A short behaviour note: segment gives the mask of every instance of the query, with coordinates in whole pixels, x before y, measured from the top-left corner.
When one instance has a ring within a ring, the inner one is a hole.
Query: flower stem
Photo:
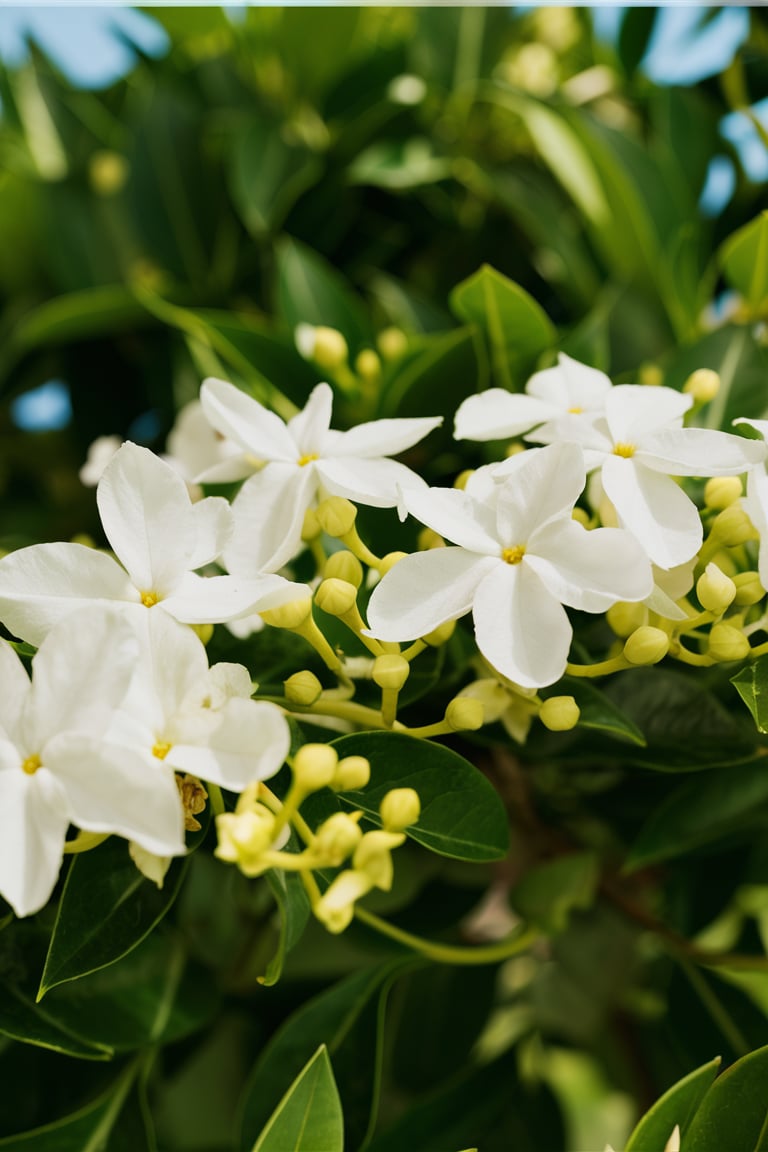
[[[80,831],[75,839],[65,843],[64,850],[64,854],[74,854],[90,850],[98,846],[109,837],[109,833],[101,833]]]
[[[359,920],[380,933],[438,963],[454,965],[480,965],[497,963],[528,950],[541,934],[536,929],[525,927],[506,939],[490,945],[471,947],[449,945],[427,940],[400,929],[363,908],[356,906],[355,915]]]
[[[621,654],[615,657],[589,665],[582,665],[567,663],[566,668],[566,673],[571,676],[592,678],[631,668],[633,665]]]

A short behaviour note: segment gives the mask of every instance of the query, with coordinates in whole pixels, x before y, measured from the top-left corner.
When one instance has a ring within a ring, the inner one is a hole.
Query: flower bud
[[[323,574],[325,578],[336,578],[360,588],[363,578],[363,571],[361,563],[350,551],[343,550],[331,554],[325,564]]]
[[[658,663],[668,652],[670,639],[667,633],[657,627],[643,626],[635,630],[625,643],[623,653],[626,659],[634,665],[650,665]]]
[[[539,712],[539,718],[546,728],[552,731],[567,731],[573,729],[578,723],[580,716],[580,710],[573,696],[553,696],[544,701]]]
[[[315,591],[315,602],[321,610],[331,615],[340,617],[344,615],[355,606],[357,597],[357,589],[354,584],[337,578],[324,579]]]
[[[459,474],[454,481],[453,488],[460,490],[464,490],[469,480],[473,474],[474,470],[470,469],[466,469]]]
[[[353,865],[355,869],[365,873],[372,885],[388,891],[392,885],[394,871],[391,856],[391,850],[401,845],[406,839],[402,832],[391,832],[387,830],[376,830],[364,834],[354,854]]]
[[[708,403],[713,400],[718,393],[720,386],[720,376],[715,370],[703,368],[695,371],[688,377],[683,386],[682,392],[692,396],[696,404],[701,405]]]
[[[99,150],[92,155],[89,166],[89,178],[92,189],[100,196],[107,197],[114,195],[121,191],[127,181],[130,169],[127,161],[123,155],[111,150]]]
[[[334,778],[338,762],[338,755],[330,745],[309,743],[302,746],[294,756],[292,768],[294,783],[300,791],[308,794],[330,785]]]
[[[707,508],[717,511],[722,511],[737,501],[743,494],[742,480],[737,476],[717,476],[709,479],[704,487],[704,501]]]
[[[319,698],[323,690],[321,683],[315,674],[308,670],[303,670],[294,674],[284,681],[284,691],[287,701],[306,707],[313,705]]]
[[[400,551],[393,551],[385,555],[381,560],[379,566],[379,572],[382,577],[388,573],[394,566],[407,556],[407,553]]]
[[[662,385],[663,381],[663,374],[660,368],[657,364],[650,362],[646,362],[640,366],[638,373],[638,380],[641,385],[652,387],[657,387]]]
[[[403,687],[408,678],[410,671],[410,666],[408,662],[403,656],[395,654],[385,654],[377,657],[374,662],[372,670],[372,679],[380,688],[398,691]]]
[[[299,324],[295,333],[295,340],[298,351],[306,359],[313,360],[318,366],[328,369],[335,369],[346,363],[348,356],[348,345],[342,333],[335,329],[324,326],[314,326],[307,324]]]
[[[406,828],[418,821],[421,812],[420,799],[417,792],[411,788],[400,788],[390,790],[383,798],[380,805],[380,814],[383,826],[386,830],[392,832],[401,832]]]
[[[757,534],[746,512],[740,504],[732,503],[717,515],[712,525],[711,536],[720,542],[723,546],[734,547],[757,538]]]
[[[710,628],[708,653],[715,661],[722,662],[738,661],[747,657],[750,650],[750,643],[748,637],[740,630],[726,623],[719,623]]]
[[[572,519],[584,527],[588,529],[591,522],[591,517],[585,510],[577,506],[572,509]]]
[[[445,547],[445,540],[438,533],[431,529],[425,527],[418,532],[417,541],[417,548],[422,551]]]
[[[292,630],[301,627],[310,616],[312,611],[312,601],[310,597],[304,597],[275,608],[263,611],[259,614],[264,622],[272,626]]]
[[[366,787],[370,780],[371,772],[370,763],[365,757],[354,755],[339,760],[330,786],[336,791],[357,791]]]
[[[312,850],[323,859],[321,867],[338,867],[350,856],[354,853],[363,836],[359,823],[362,812],[348,813],[338,812],[327,819],[317,830]]]
[[[263,855],[270,847],[274,838],[275,815],[262,804],[256,804],[251,810],[237,813],[224,813],[216,816],[216,827],[218,839],[215,855],[226,862],[236,863],[247,876],[255,876],[261,874],[268,866],[263,860]]]
[[[445,711],[445,720],[454,731],[469,731],[481,729],[484,722],[484,709],[482,703],[479,699],[459,696],[450,701]]]
[[[733,576],[733,581],[736,588],[734,603],[739,606],[750,606],[759,602],[766,594],[760,581],[759,574],[754,571],[747,571]]]
[[[352,870],[345,870],[336,877],[323,895],[313,906],[313,913],[329,932],[337,934],[343,931],[353,919],[355,901],[369,892],[372,886],[371,882],[365,873]]]
[[[451,639],[456,627],[456,620],[450,620],[439,626],[423,637],[421,638],[431,647],[439,647]]]
[[[645,624],[647,617],[647,610],[644,605],[637,603],[618,602],[610,607],[606,614],[607,621],[616,636],[625,639]]]
[[[209,624],[193,624],[189,626],[195,633],[204,645],[208,644],[213,634],[214,627],[213,624],[207,623]]]
[[[381,363],[377,354],[371,349],[364,349],[357,356],[355,362],[355,370],[360,377],[367,381],[373,381],[377,380],[381,372]]]
[[[322,529],[317,517],[316,510],[312,508],[308,508],[305,512],[304,517],[301,535],[301,539],[305,542],[310,542],[320,535]]]
[[[352,530],[357,514],[356,506],[344,497],[332,496],[319,504],[316,510],[317,519],[323,531],[332,537],[342,537]]]
[[[723,573],[715,563],[709,563],[704,572],[699,578],[696,585],[697,596],[702,607],[708,611],[720,616],[730,605],[736,596],[736,586],[733,580]]]
[[[389,361],[400,359],[408,349],[408,339],[404,332],[395,327],[388,327],[378,334],[376,343],[382,357]]]

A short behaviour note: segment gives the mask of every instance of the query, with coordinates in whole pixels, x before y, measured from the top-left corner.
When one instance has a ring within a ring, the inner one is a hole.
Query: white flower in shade
[[[203,472],[197,480],[210,481],[235,480],[250,476],[233,503],[235,530],[223,553],[226,566],[233,573],[248,575],[279,569],[300,550],[304,514],[320,497],[343,496],[358,503],[379,507],[398,507],[400,488],[425,487],[423,480],[401,463],[386,458],[410,448],[441,423],[441,418],[386,419],[365,423],[345,432],[331,430],[332,390],[326,383],[315,386],[304,409],[285,424],[279,417],[235,387],[221,380],[205,380],[200,396],[209,424],[241,447],[241,454]]]
[[[664,570],[686,563],[696,554],[704,538],[698,509],[672,477],[737,475],[765,459],[767,450],[763,443],[720,431],[682,427],[683,416],[692,403],[692,397],[665,387],[623,385],[613,387],[606,399],[605,417],[593,422],[578,416],[553,421],[527,438],[539,442],[574,442],[583,447],[588,471],[600,467],[602,488],[616,510],[619,523],[640,541],[653,563]],[[507,463],[500,465],[498,475],[503,476]]]
[[[194,497],[199,498],[203,492],[195,482],[199,474],[234,455],[240,455],[239,447],[217,433],[207,420],[200,401],[196,399],[183,406],[179,411],[167,440],[167,455],[163,458],[180,473],[189,486]]]
[[[742,498],[741,503],[759,536],[758,560],[758,571],[761,583],[764,588],[768,587],[768,521],[768,476],[763,468],[753,468],[748,475],[746,496]]]
[[[107,435],[99,437],[90,444],[85,464],[79,469],[79,477],[82,484],[87,487],[96,487],[106,467],[123,442],[117,435]]]
[[[502,675],[525,688],[539,688],[559,680],[565,670],[573,630],[563,605],[590,612],[602,612],[618,600],[640,601],[652,592],[651,566],[636,539],[621,529],[604,528],[588,531],[572,519],[573,506],[585,483],[583,452],[575,445],[563,444],[522,453],[510,460],[507,477],[483,503],[466,492],[434,489],[403,494],[409,511],[426,525],[458,545],[407,556],[386,574],[373,592],[368,609],[370,633],[378,639],[396,641],[423,636],[444,623],[472,611],[478,648],[487,661]]]
[[[55,623],[79,606],[114,603],[151,608],[155,605],[184,623],[214,623],[274,607],[309,593],[305,585],[293,584],[276,575],[258,575],[251,579],[222,576],[203,577],[194,571],[219,557],[232,529],[231,508],[222,498],[209,498],[193,504],[179,473],[148,450],[128,442],[113,456],[98,485],[97,499],[104,531],[117,557],[74,543],[37,544],[11,553],[0,560],[0,619],[16,635],[37,645]]]
[[[135,667],[138,645],[133,629],[117,612],[85,612],[72,614],[51,631],[34,658],[32,682],[11,646],[0,640],[0,668],[4,685],[0,698],[0,891],[19,916],[30,915],[44,906],[51,894],[59,873],[67,830],[71,822],[86,831],[113,833],[135,840],[147,851],[173,856],[184,853],[183,824],[174,778],[162,777],[122,748],[106,741],[106,733],[126,692]]]
[[[595,419],[604,413],[606,398],[612,387],[610,379],[600,371],[582,364],[560,352],[556,366],[535,373],[526,384],[525,394],[512,394],[501,388],[493,388],[465,399],[457,411],[455,419],[455,438],[484,441],[518,436],[541,424],[571,414],[583,414],[586,418]]]

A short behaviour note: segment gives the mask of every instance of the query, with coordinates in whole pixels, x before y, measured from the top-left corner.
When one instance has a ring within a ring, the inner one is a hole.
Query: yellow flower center
[[[635,447],[632,443],[619,442],[614,445],[613,454],[625,458],[631,458],[635,453]]]
[[[578,406],[575,406],[568,409],[568,413],[573,414],[581,414],[583,411],[582,407]]]
[[[502,550],[502,558],[505,563],[512,565],[519,564],[524,556],[526,550],[524,545],[516,545]]]
[[[159,597],[155,592],[151,591],[141,593],[141,602],[145,607],[150,608],[156,605],[158,602]]]
[[[298,460],[298,466],[303,467],[314,461],[318,459],[318,453],[310,453],[301,456]]]
[[[42,766],[42,762],[39,756],[33,755],[28,757],[23,761],[21,766],[23,771],[27,774],[32,775]]]
[[[161,760],[164,760],[172,747],[171,743],[164,741],[159,741],[152,747],[152,755]]]

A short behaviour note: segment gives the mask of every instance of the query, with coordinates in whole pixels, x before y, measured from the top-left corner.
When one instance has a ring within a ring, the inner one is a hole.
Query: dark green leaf
[[[333,327],[343,333],[353,350],[365,341],[368,331],[368,324],[361,303],[339,273],[316,252],[290,237],[282,236],[276,246],[276,310],[293,330],[301,323]]]
[[[288,1090],[253,1147],[253,1152],[342,1152],[344,1143],[341,1105],[326,1046],[322,1044]]]
[[[252,118],[238,132],[231,151],[230,185],[234,202],[247,228],[257,239],[280,225],[296,199],[315,182],[322,170],[322,163],[319,156],[300,144],[287,142],[285,130],[279,123],[260,118]]]
[[[282,972],[286,954],[292,949],[301,937],[310,914],[310,906],[307,894],[299,874],[274,870],[270,870],[265,875],[277,903],[280,922],[279,936],[276,950],[260,982],[267,986],[275,984],[279,979]]]
[[[763,211],[759,216],[741,228],[726,240],[719,250],[718,258],[726,279],[744,298],[755,314],[768,305],[768,211]]]
[[[387,376],[383,385],[380,400],[380,416],[408,416],[443,415],[444,423],[439,435],[451,443],[453,415],[460,402],[468,395],[484,385],[484,370],[478,347],[481,337],[471,329],[463,328],[451,332],[430,334],[414,342],[411,352]]]
[[[758,730],[763,733],[768,732],[768,657],[763,657],[746,666],[731,680],[752,715]]]
[[[626,10],[622,21],[619,35],[618,48],[619,56],[627,74],[631,77],[645,56],[653,30],[657,13],[657,8],[631,7]]]
[[[664,385],[680,388],[690,373],[701,367],[711,368],[720,374],[720,388],[716,397],[704,410],[701,417],[708,427],[730,429],[731,420],[740,416],[763,418],[768,414],[768,403],[765,398],[763,385],[768,373],[768,355],[756,340],[749,326],[727,325],[706,335],[696,342],[679,348],[666,360]]]
[[[112,1050],[106,1045],[85,1040],[56,1019],[55,1011],[51,1013],[29,1000],[20,991],[6,984],[0,999],[0,1033],[13,1039],[83,1059],[105,1060],[111,1058]]]
[[[687,1133],[696,1112],[714,1080],[721,1062],[719,1056],[697,1069],[672,1086],[639,1121],[632,1133],[626,1147],[626,1152],[657,1152],[664,1148],[676,1124],[680,1126],[683,1144],[686,1148]]]
[[[685,1152],[761,1152],[768,1150],[768,1095],[765,1090],[768,1079],[768,1047],[763,1047],[740,1059],[719,1076],[707,1093],[694,1117],[685,1137]]]
[[[135,1063],[127,1067],[115,1083],[94,1102],[65,1118],[23,1134],[0,1139],[0,1151],[5,1152],[101,1152],[117,1120],[138,1068]]]
[[[599,878],[599,863],[595,853],[584,852],[565,855],[538,865],[529,871],[515,887],[511,895],[511,901],[516,911],[526,920],[539,926],[547,932],[556,933],[564,931],[572,911],[590,908],[593,904]]]
[[[642,732],[634,722],[601,690],[579,678],[566,676],[561,683],[562,691],[573,696],[580,710],[579,727],[602,732],[617,739],[641,746],[646,746],[646,740]]]

